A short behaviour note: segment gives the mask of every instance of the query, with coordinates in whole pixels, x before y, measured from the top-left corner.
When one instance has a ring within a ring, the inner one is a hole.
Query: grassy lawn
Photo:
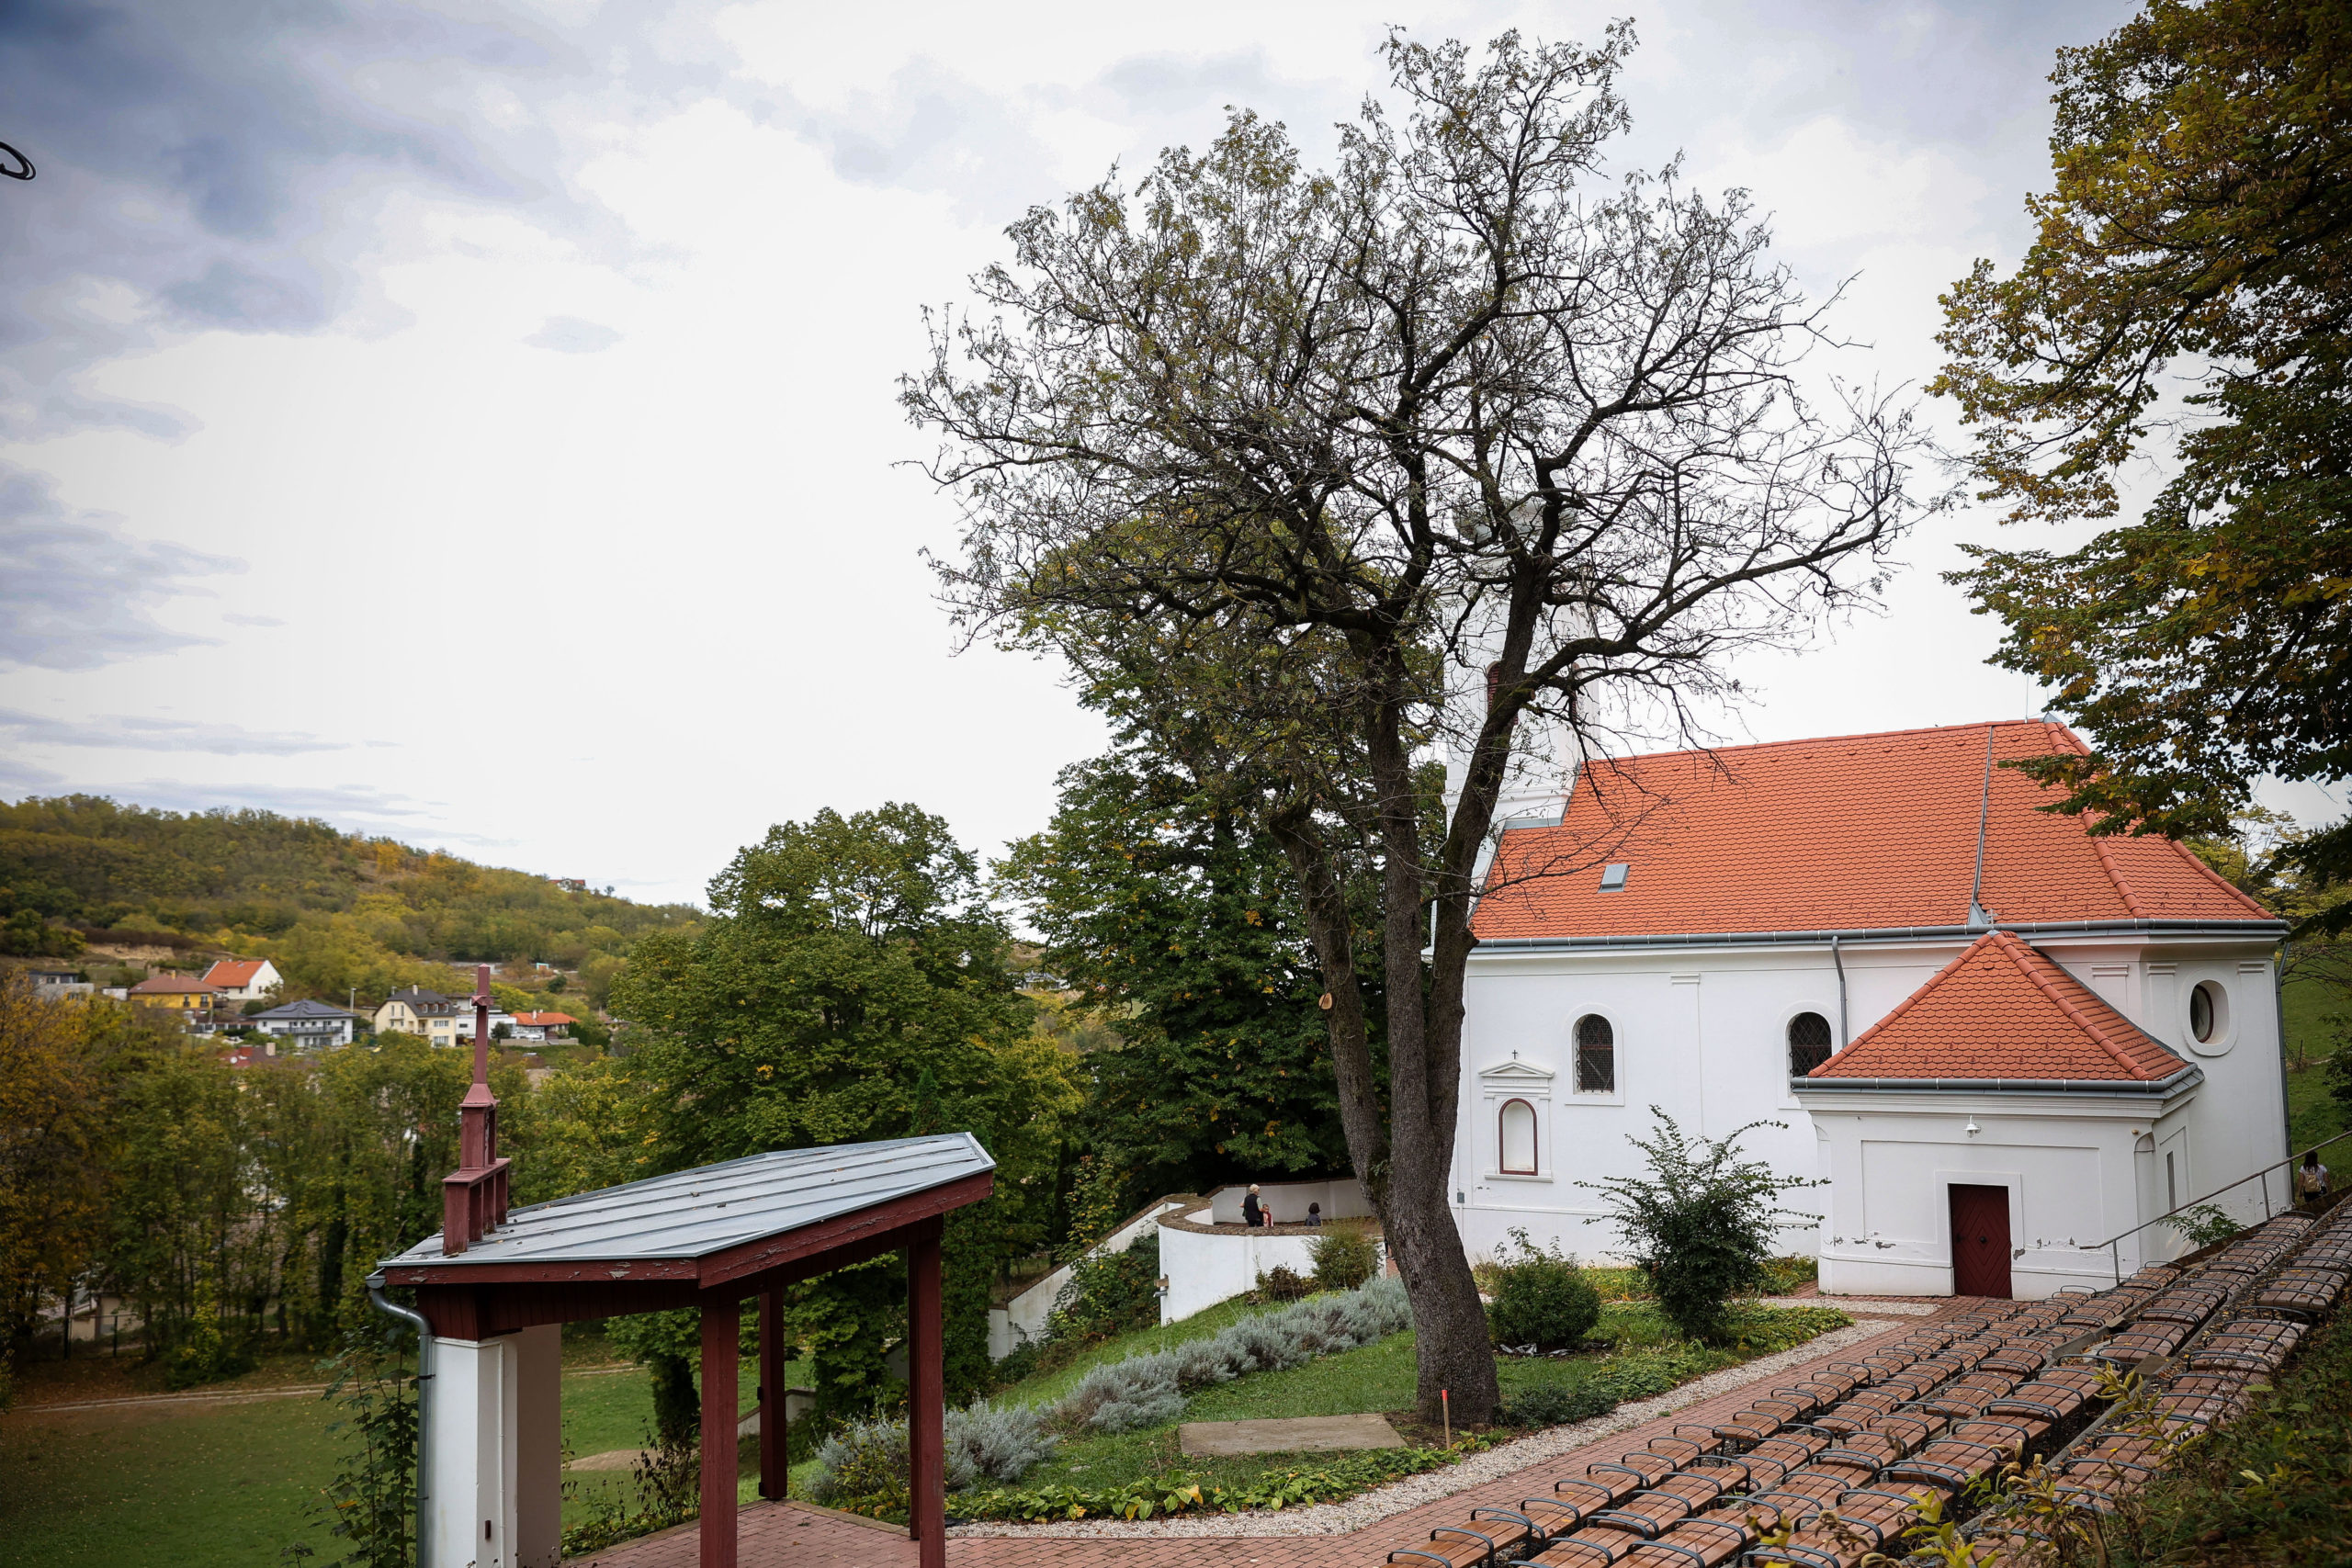
[[[280,1547],[299,1538],[328,1556],[331,1542],[312,1517],[321,1492],[340,1468],[341,1438],[325,1430],[337,1414],[317,1396],[293,1396],[239,1405],[187,1404],[43,1414],[35,1405],[0,1416],[0,1568],[115,1568],[130,1562],[173,1564],[173,1568],[253,1568],[277,1561]],[[564,1438],[568,1458],[641,1446],[650,1416],[650,1381],[641,1368],[601,1371],[602,1347],[593,1339],[577,1348],[569,1343],[563,1388]],[[72,1367],[36,1370],[68,1374],[74,1383],[62,1391],[37,1374],[28,1396],[56,1404],[60,1392],[87,1398],[141,1392],[129,1370],[115,1368],[116,1385],[97,1390]],[[626,1472],[567,1477],[566,1523],[585,1516],[591,1492],[629,1485]],[[322,1382],[311,1358],[278,1358],[236,1385]],[[742,1366],[741,1409],[750,1410],[756,1385],[755,1359]],[[796,1364],[792,1376],[804,1381],[808,1368]]]
[[[2307,979],[2288,984],[2283,994],[2290,1142],[2299,1152],[2352,1126],[2345,1107],[2332,1098],[2327,1080],[2327,1065],[2340,1030],[2352,1030],[2352,1015],[2331,989]],[[2352,1168],[2352,1156],[2342,1145],[2323,1158],[2337,1173]],[[2299,1068],[2295,1065],[2299,1058],[2307,1064]]]

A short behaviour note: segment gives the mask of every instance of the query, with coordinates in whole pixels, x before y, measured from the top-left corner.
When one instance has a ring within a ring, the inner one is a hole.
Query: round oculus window
[[[2210,1056],[2224,1054],[2233,1043],[2228,996],[2222,986],[2207,980],[2193,987],[2188,994],[2188,1021],[2190,1048],[2199,1055]]]

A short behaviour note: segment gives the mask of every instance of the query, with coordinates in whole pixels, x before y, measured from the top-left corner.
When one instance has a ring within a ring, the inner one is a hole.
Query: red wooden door
[[[2007,1189],[2002,1186],[1951,1184],[1948,1190],[1955,1294],[2007,1299],[2011,1296],[2011,1248]]]

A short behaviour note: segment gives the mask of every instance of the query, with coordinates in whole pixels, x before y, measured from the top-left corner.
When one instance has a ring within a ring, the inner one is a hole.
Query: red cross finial
[[[508,1161],[498,1155],[496,1116],[498,1102],[488,1084],[491,996],[489,965],[477,965],[476,988],[471,999],[475,1011],[473,1081],[460,1105],[461,1140],[459,1169],[444,1179],[445,1207],[443,1244],[444,1254],[458,1254],[503,1221],[508,1208]]]

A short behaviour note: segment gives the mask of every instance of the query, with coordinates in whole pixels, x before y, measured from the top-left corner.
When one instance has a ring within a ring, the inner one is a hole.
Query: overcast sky
[[[1049,664],[983,650],[957,656],[918,549],[952,544],[953,508],[904,463],[927,448],[895,407],[893,379],[921,359],[922,305],[954,299],[1023,209],[1216,132],[1230,104],[1283,120],[1317,158],[1378,73],[1374,51],[1388,21],[1422,36],[1593,38],[1622,7],[1578,5],[815,6],[149,4],[32,3],[0,7],[0,137],[33,158],[40,177],[0,192],[0,796],[92,789],[155,807],[264,806],[650,897],[694,897],[732,851],[776,820],[904,799],[941,814],[984,852],[1045,823],[1056,772],[1101,739]],[[1979,255],[2015,259],[2024,192],[2045,183],[2052,52],[2115,27],[2126,4],[1790,3],[1642,6],[1624,162],[1655,164],[1680,151],[1700,186],[1747,186],[1774,215],[1781,253],[1816,292],[1859,275],[1838,319],[1885,385],[1932,375],[1937,293]],[[1965,510],[1908,545],[1887,614],[1748,671],[1758,700],[1726,728],[1762,739],[2018,716],[2039,705],[2024,679],[1984,666],[1995,631],[1935,576],[1990,519]]]

